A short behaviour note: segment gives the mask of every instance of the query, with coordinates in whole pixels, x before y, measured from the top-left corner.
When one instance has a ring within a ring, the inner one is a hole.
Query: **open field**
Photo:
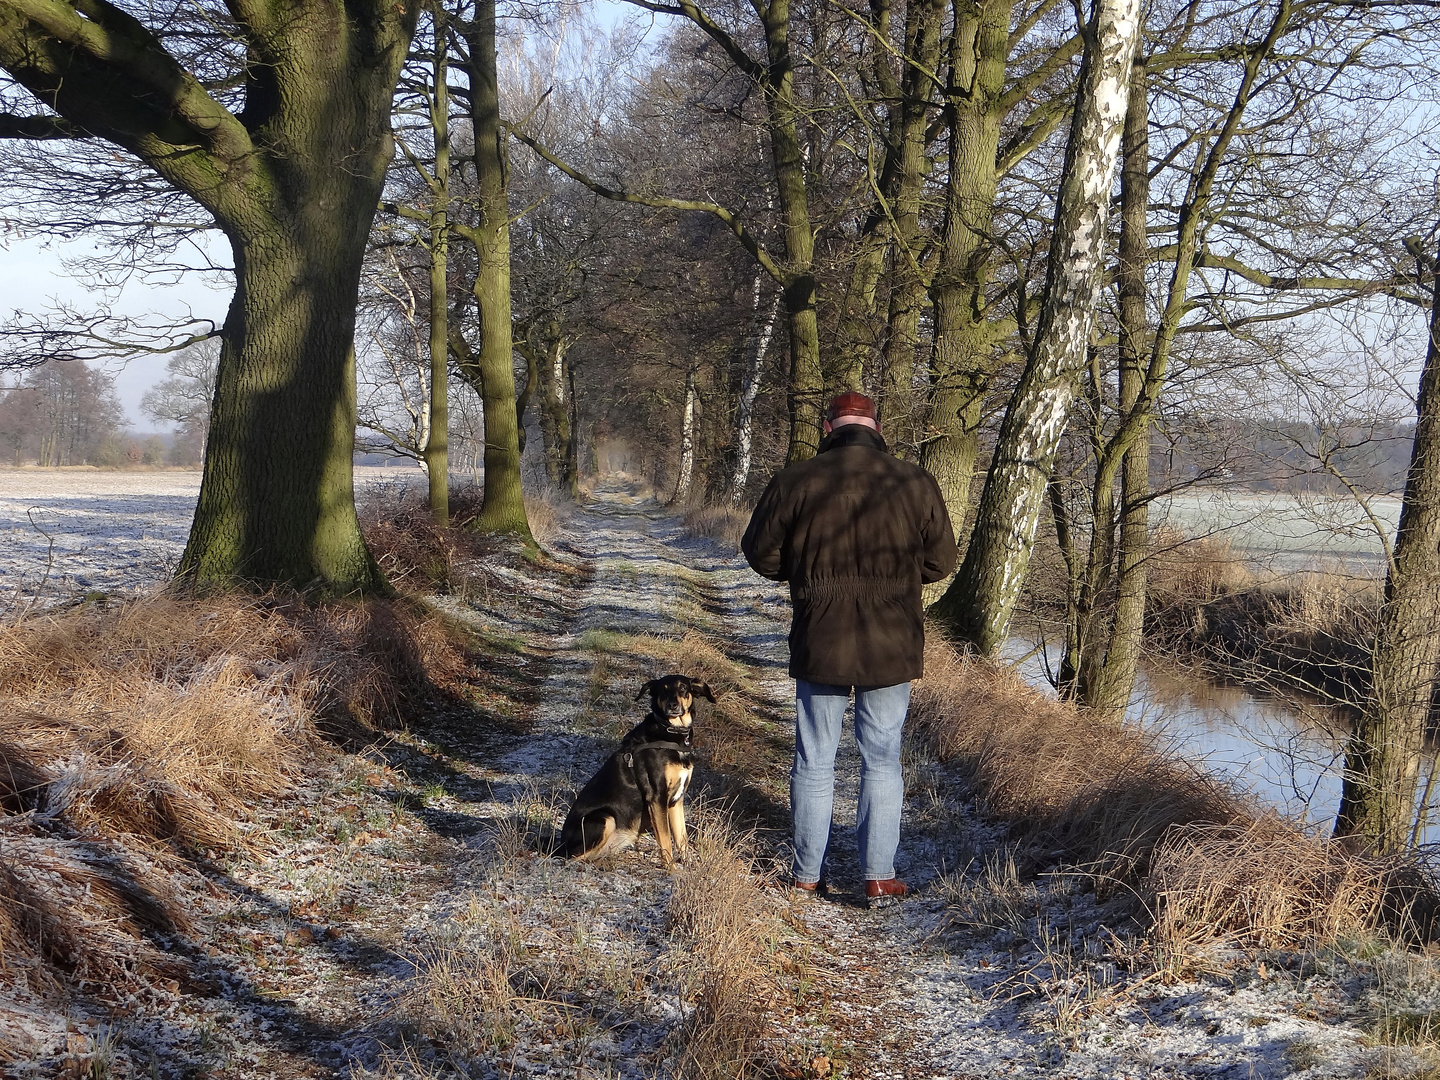
[[[0,607],[50,603],[89,592],[130,594],[159,585],[172,575],[184,550],[202,474],[188,470],[117,471],[84,467],[0,469],[0,590]],[[360,466],[355,469],[357,491],[361,498],[376,487],[404,483],[419,476],[416,468]]]
[[[1196,489],[1157,500],[1151,512],[1151,528],[1168,526],[1189,537],[1208,536],[1230,544],[1234,551],[1255,564],[1281,573],[1317,569],[1340,569],[1361,576],[1384,576],[1384,549],[1376,530],[1376,522],[1392,539],[1399,520],[1400,499],[1386,495],[1368,498],[1373,523],[1354,499],[1336,496]]]

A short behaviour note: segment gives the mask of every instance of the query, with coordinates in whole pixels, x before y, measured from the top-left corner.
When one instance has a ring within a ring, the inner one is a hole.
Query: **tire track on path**
[[[697,630],[751,672],[746,705],[772,724],[793,725],[793,683],[786,674],[789,606],[785,588],[759,578],[736,556],[710,541],[686,538],[681,521],[629,488],[598,489],[594,500],[569,523],[555,549],[585,562],[591,571],[569,635],[559,641],[551,675],[563,697],[575,690],[589,662],[573,652],[589,633],[615,633],[678,637]],[[850,1061],[849,1076],[914,1079],[962,1076],[950,1065],[933,1060],[934,1033],[920,1024],[909,983],[911,972],[934,963],[931,949],[918,945],[895,909],[875,914],[861,907],[853,834],[860,762],[848,721],[837,765],[836,825],[829,873],[842,888],[838,902],[794,904],[777,888],[773,902],[799,935],[794,998],[776,1022],[775,1036],[808,1062],[833,1057]],[[933,876],[934,839],[914,829],[908,813],[899,867],[916,882]],[[789,760],[768,764],[771,775],[752,779],[785,809]],[[767,856],[788,864],[786,837],[760,832]],[[564,709],[541,710],[536,724],[546,731],[566,729]],[[596,747],[596,765],[610,748]],[[645,859],[653,860],[652,842],[646,842]],[[698,739],[709,716],[702,713]],[[816,1075],[814,1069],[784,1075]]]

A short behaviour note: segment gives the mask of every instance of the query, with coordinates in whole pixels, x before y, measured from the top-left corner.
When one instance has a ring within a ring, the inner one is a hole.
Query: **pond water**
[[[1322,706],[1293,705],[1247,692],[1241,688],[1208,682],[1191,674],[1151,667],[1141,671],[1126,715],[1129,722],[1160,735],[1179,756],[1200,763],[1288,815],[1327,830],[1339,806],[1344,745],[1344,719]],[[1042,648],[1016,638],[1010,641],[1004,653],[1029,683],[1053,692],[1053,673],[1062,649],[1053,643]],[[1432,826],[1421,840],[1440,841],[1440,830]]]

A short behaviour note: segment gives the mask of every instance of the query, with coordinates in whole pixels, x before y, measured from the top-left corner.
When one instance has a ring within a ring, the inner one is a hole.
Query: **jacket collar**
[[[865,446],[888,454],[888,447],[879,432],[861,424],[845,424],[835,429],[823,439],[818,448],[818,454],[839,447],[856,445]]]

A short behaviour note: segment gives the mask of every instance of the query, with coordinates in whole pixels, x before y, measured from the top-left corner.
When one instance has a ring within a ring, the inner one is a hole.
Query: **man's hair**
[[[847,392],[839,395],[831,401],[826,411],[825,418],[832,423],[841,416],[858,416],[867,418],[873,421],[877,419],[876,403],[866,395],[856,392]]]

